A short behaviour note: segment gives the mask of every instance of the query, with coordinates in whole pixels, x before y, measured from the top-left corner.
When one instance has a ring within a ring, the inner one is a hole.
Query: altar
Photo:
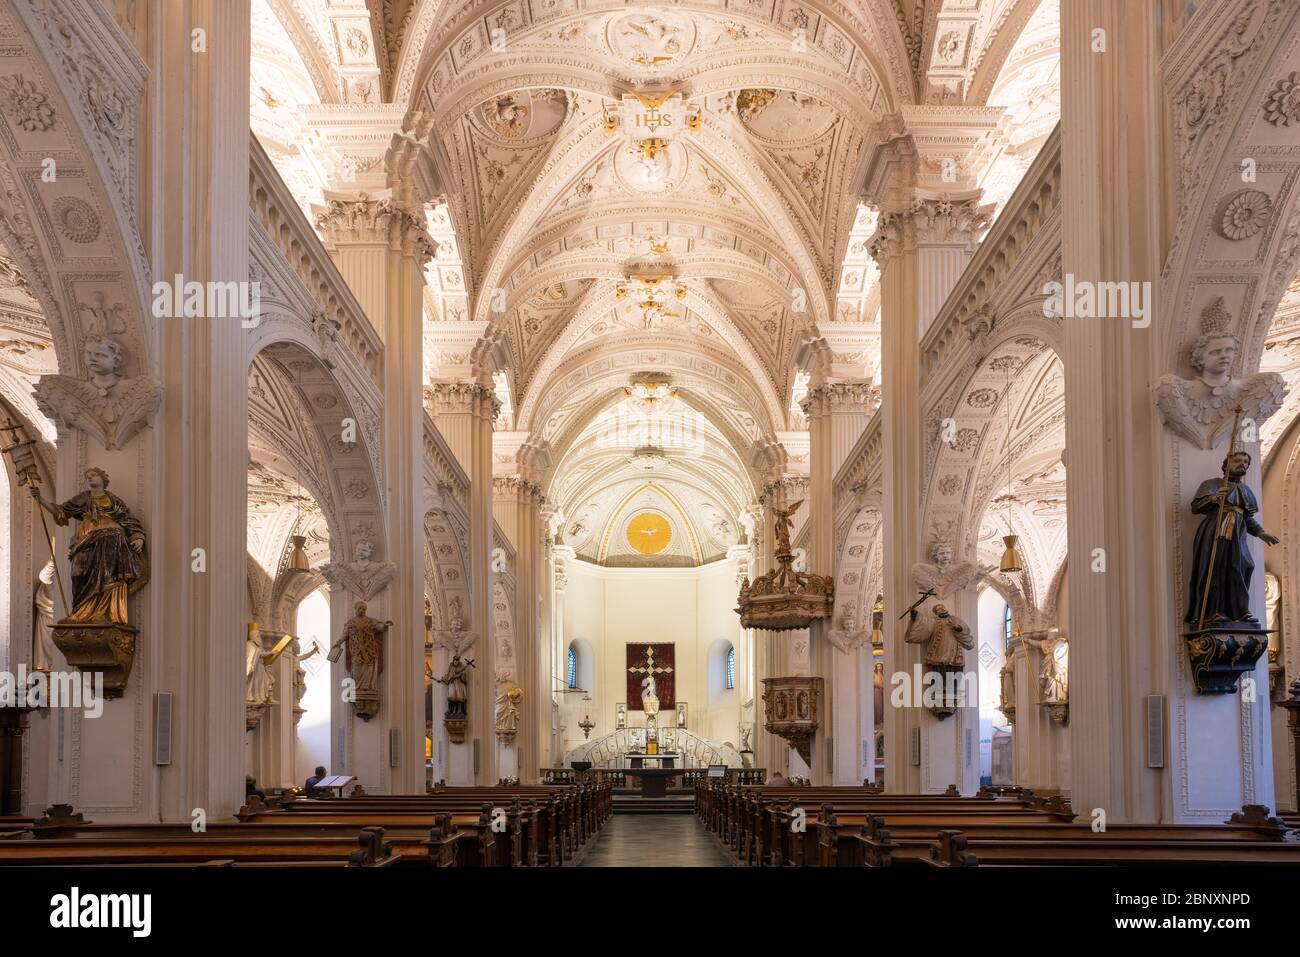
[[[642,752],[633,752],[626,755],[630,762],[630,767],[634,769],[646,767],[667,768],[674,768],[676,760],[680,755],[674,752],[661,752],[653,754]]]
[[[666,796],[668,781],[682,775],[683,769],[667,767],[645,768],[634,767],[623,771],[626,776],[636,776],[640,778],[640,797],[645,798],[662,798]],[[648,756],[652,758],[664,756]]]

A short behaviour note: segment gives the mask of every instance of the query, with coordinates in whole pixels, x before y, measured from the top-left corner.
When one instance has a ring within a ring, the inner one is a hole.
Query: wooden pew
[[[0,865],[35,863],[91,864],[97,860],[123,864],[146,863],[250,865],[279,861],[298,864],[373,866],[557,866],[568,861],[612,813],[609,786],[595,784],[564,788],[520,786],[438,788],[421,795],[364,795],[345,798],[301,798],[291,793],[264,801],[254,796],[237,816],[238,823],[213,822],[197,835],[185,824],[94,825],[66,806],[51,807],[43,818],[16,820],[8,838],[0,841]]]
[[[1189,865],[1272,866],[1300,866],[1300,843],[1258,840],[1148,839],[1111,838],[1089,832],[1088,837],[1021,840],[970,838],[960,830],[943,830],[925,862],[936,867],[1003,866],[1104,866],[1167,865],[1172,862]]]
[[[819,846],[822,866],[886,866],[931,863],[931,851],[943,830],[959,830],[969,838],[1017,843],[1034,841],[1048,843],[1067,840],[1168,842],[1172,841],[1258,843],[1277,842],[1281,840],[1272,830],[1239,825],[1112,825],[1104,832],[1093,832],[1088,824],[1057,821],[999,821],[974,816],[965,820],[956,817],[887,814],[872,816],[858,829],[858,833],[846,840],[845,832],[854,829],[854,821],[841,818],[819,823]],[[833,845],[828,832],[835,831],[839,828]]]
[[[368,867],[385,867],[395,863],[396,857],[381,828],[366,827],[348,837],[206,836],[192,833],[187,836],[92,838],[31,837],[0,842],[0,866],[54,866],[100,864],[118,865],[133,864],[199,865],[220,862],[229,865],[266,864],[301,864]]]

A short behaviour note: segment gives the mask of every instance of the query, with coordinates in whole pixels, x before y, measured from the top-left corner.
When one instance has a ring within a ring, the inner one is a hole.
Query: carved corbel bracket
[[[1267,630],[1240,624],[1232,624],[1205,628],[1184,633],[1193,680],[1198,692],[1205,694],[1231,694],[1237,692],[1238,680],[1242,675],[1252,673],[1257,662],[1267,648]]]
[[[150,423],[161,402],[163,386],[156,380],[146,376],[117,379],[110,387],[102,388],[92,381],[61,375],[46,375],[40,379],[34,394],[37,405],[48,418],[65,428],[82,431],[93,437],[108,450],[119,449],[139,431]]]
[[[331,563],[321,566],[320,572],[332,586],[345,589],[363,601],[369,601],[385,589],[397,571],[394,562],[351,562],[349,563]]]
[[[1163,376],[1154,390],[1154,400],[1166,428],[1203,451],[1213,448],[1231,428],[1235,409],[1240,405],[1245,420],[1252,421],[1256,430],[1281,406],[1287,392],[1285,380],[1279,373],[1266,372],[1230,382],[1221,388],[1212,388],[1198,379],[1186,379],[1173,375]]]

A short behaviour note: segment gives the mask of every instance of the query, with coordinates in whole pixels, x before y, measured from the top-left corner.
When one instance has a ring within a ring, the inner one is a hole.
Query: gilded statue
[[[513,738],[519,729],[520,711],[519,705],[524,691],[514,684],[507,684],[499,693],[496,700],[496,723],[495,730],[498,735],[504,738]]]
[[[246,630],[245,664],[246,692],[245,696],[246,718],[246,726],[250,730],[258,724],[261,714],[273,700],[274,678],[266,663],[267,655],[263,646],[259,628],[256,622],[249,622]]]
[[[789,552],[791,548],[790,535],[794,525],[792,517],[803,503],[802,499],[783,509],[773,507],[775,537],[778,552]]]
[[[330,651],[329,660],[336,663],[341,652],[346,649],[345,665],[354,684],[353,712],[365,721],[378,714],[381,701],[379,679],[383,671],[384,643],[388,629],[393,625],[391,620],[381,622],[367,616],[367,602],[359,601],[354,606],[354,617],[346,623],[340,642]]]
[[[1022,636],[1022,641],[1037,648],[1042,656],[1039,678],[1039,699],[1042,704],[1055,705],[1068,703],[1068,641],[1057,632],[1049,632],[1045,638],[1038,639],[1028,636]]]
[[[128,597],[144,586],[150,577],[144,528],[120,497],[108,490],[110,476],[103,470],[93,466],[85,472],[86,490],[61,504],[46,501],[37,485],[30,485],[30,495],[61,525],[76,524],[69,550],[72,583],[71,610],[62,623],[106,623],[129,625]]]

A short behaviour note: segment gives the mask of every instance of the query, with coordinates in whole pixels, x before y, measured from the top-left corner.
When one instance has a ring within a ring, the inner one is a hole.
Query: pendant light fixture
[[[291,552],[287,571],[291,573],[303,573],[311,570],[310,562],[305,550],[306,537],[300,533],[302,515],[301,506],[301,487],[296,480],[297,490],[295,500],[297,514],[291,537]]]
[[[1008,475],[1007,495],[1005,500],[1007,533],[1003,538],[1005,548],[1000,563],[1000,571],[1005,574],[1020,573],[1024,568],[1018,549],[1018,538],[1011,529],[1012,479],[1012,461],[1013,443],[1011,429],[1011,369],[1008,363],[1005,399],[1007,410],[1007,453]]]

